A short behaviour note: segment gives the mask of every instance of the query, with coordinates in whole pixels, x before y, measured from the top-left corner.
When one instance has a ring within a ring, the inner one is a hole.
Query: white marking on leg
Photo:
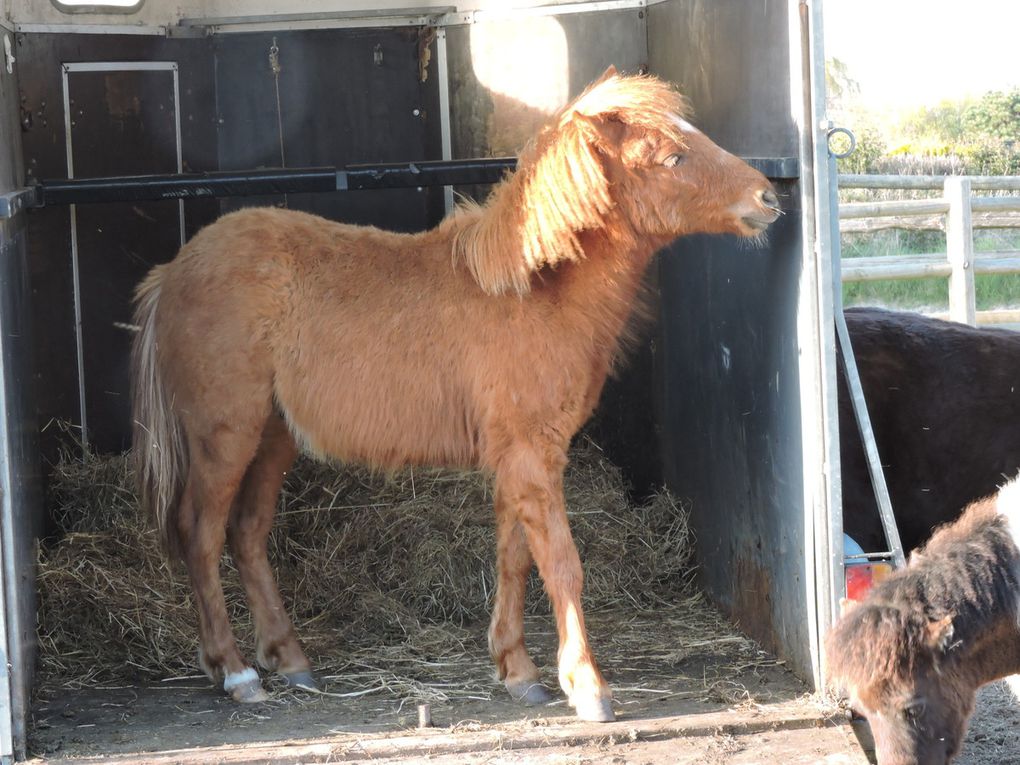
[[[228,694],[237,688],[250,683],[258,682],[259,678],[255,668],[249,667],[239,672],[228,673],[225,677],[223,684],[224,689]]]

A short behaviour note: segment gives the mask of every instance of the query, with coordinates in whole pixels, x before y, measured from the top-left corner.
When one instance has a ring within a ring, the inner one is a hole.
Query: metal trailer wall
[[[817,258],[810,237],[815,201],[809,148],[816,128],[810,114],[815,105],[805,94],[811,72],[811,29],[801,29],[815,11],[796,0],[672,0],[649,7],[649,61],[652,72],[677,82],[697,109],[693,120],[722,146],[744,157],[799,158],[801,177],[777,182],[786,215],[769,229],[766,245],[760,251],[732,238],[697,236],[677,242],[660,257],[661,320],[657,359],[659,426],[665,482],[678,496],[690,499],[702,581],[710,594],[741,628],[786,659],[801,676],[821,683],[818,636],[827,624],[829,589],[826,566],[828,539],[817,531],[832,511],[832,496],[823,476],[833,468],[832,407],[819,398],[831,379],[833,364],[831,317],[825,319],[825,284],[816,285]]]
[[[40,466],[33,391],[30,298],[27,267],[26,214],[22,213],[0,221],[0,542],[2,546],[2,588],[0,592],[0,628],[7,639],[0,647],[3,670],[0,674],[0,759],[7,762],[14,754],[24,758],[25,724],[35,657],[36,600],[34,575],[35,541],[41,526],[43,511],[40,488]],[[0,194],[20,188],[24,183],[18,104],[17,68],[9,72],[0,52]],[[5,35],[14,41],[13,31],[0,27],[0,42]]]

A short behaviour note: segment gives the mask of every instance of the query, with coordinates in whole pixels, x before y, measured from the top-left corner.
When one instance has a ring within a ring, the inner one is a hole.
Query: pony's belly
[[[393,469],[411,465],[424,465],[442,467],[471,468],[478,464],[477,438],[472,437],[467,427],[456,427],[456,422],[465,423],[463,415],[451,418],[428,416],[428,407],[377,407],[358,410],[353,406],[342,406],[330,412],[311,413],[284,409],[286,420],[300,448],[316,458],[361,464],[384,469]]]

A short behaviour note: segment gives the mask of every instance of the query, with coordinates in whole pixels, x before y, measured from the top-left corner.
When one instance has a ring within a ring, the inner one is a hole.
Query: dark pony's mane
[[[908,677],[918,662],[933,662],[929,626],[941,619],[952,619],[952,636],[947,656],[953,656],[952,646],[972,644],[996,620],[1006,613],[1015,621],[1020,615],[1020,553],[1014,544],[1006,518],[998,513],[994,496],[972,505],[957,522],[940,528],[923,548],[911,556],[910,564],[877,585],[862,604],[852,607],[828,637],[829,672],[836,678],[866,684],[869,678]]]
[[[686,100],[666,83],[651,77],[614,75],[591,85],[575,102],[558,113],[521,153],[516,171],[495,188],[484,206],[466,203],[450,223],[458,229],[454,243],[454,260],[465,265],[481,288],[489,294],[529,292],[532,274],[540,269],[585,257],[579,235],[582,231],[607,228],[606,215],[615,207],[600,151],[602,147],[597,122],[615,121],[630,127],[665,135],[684,145],[682,130],[676,121],[688,112]]]

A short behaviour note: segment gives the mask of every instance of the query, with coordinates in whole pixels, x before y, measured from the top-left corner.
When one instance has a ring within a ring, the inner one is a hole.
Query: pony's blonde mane
[[[491,294],[514,292],[522,295],[530,290],[532,274],[542,269],[585,257],[579,235],[583,231],[607,227],[606,215],[615,206],[604,163],[617,147],[608,144],[603,128],[612,122],[664,135],[682,144],[684,139],[677,119],[688,111],[685,99],[665,82],[649,76],[624,77],[609,72],[556,115],[520,154],[517,171],[496,187],[484,206],[468,204],[462,213],[475,218],[459,230],[453,245],[455,262],[464,263],[484,292]]]

